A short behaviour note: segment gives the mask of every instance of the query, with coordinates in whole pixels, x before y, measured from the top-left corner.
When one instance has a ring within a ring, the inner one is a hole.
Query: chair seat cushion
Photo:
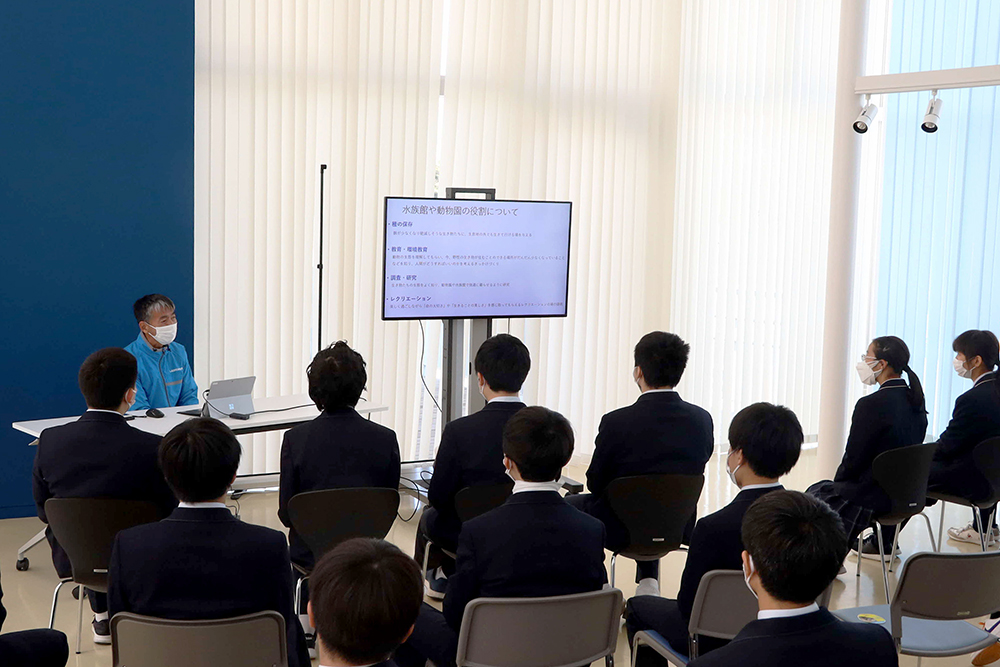
[[[910,655],[928,657],[943,657],[961,655],[977,651],[998,641],[996,637],[965,621],[944,621],[919,619],[905,616],[902,619],[902,640],[901,653]],[[881,625],[887,632],[891,632],[890,623],[890,609],[888,605],[876,605],[831,611],[843,621],[858,623],[869,622],[859,619],[859,615],[869,614],[879,616],[885,620]]]
[[[639,645],[644,645],[655,651],[673,664],[682,665],[688,664],[689,660],[688,656],[674,649],[668,641],[658,632],[651,630],[647,630],[637,633],[637,638],[641,640],[641,644],[637,642],[636,650]]]

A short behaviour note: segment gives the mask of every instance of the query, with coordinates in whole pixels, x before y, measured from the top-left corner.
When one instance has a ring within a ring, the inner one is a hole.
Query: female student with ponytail
[[[1000,361],[1000,346],[996,335],[989,331],[971,330],[960,334],[953,342],[955,372],[961,377],[972,380],[974,386],[956,399],[953,415],[946,429],[940,436],[930,477],[929,490],[955,495],[975,501],[989,496],[991,489],[986,479],[978,472],[972,457],[973,449],[983,441],[1000,435],[1000,386],[995,369]],[[948,529],[949,539],[980,545],[980,538],[974,523],[965,526]],[[982,514],[984,528],[994,526],[987,538],[988,545],[997,540],[996,517],[989,521],[989,515],[995,515],[995,510]]]
[[[873,517],[889,511],[891,506],[890,500],[872,476],[872,463],[877,456],[886,451],[923,442],[928,424],[923,392],[919,379],[909,366],[910,353],[905,343],[896,336],[884,336],[873,340],[857,366],[861,381],[867,385],[880,384],[879,390],[862,397],[856,404],[844,455],[833,481],[828,480],[815,483],[808,489],[808,493],[827,502],[842,518],[851,545],[855,548],[859,534],[872,524]],[[876,559],[880,556],[876,538],[873,533],[864,542],[861,556]],[[887,549],[893,544],[891,531],[882,537]],[[908,383],[900,377],[906,372]]]

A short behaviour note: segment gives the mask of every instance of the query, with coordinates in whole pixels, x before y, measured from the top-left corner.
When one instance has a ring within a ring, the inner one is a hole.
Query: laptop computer
[[[210,416],[216,418],[222,418],[227,417],[234,413],[245,415],[251,415],[254,411],[252,396],[252,390],[256,379],[254,375],[249,377],[215,381],[211,384],[206,397],[206,403],[201,408],[182,411],[178,414],[197,416]]]

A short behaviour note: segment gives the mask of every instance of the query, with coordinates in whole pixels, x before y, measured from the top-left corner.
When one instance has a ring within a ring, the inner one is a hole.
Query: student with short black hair
[[[675,388],[680,381],[688,360],[690,348],[677,334],[655,331],[643,336],[635,346],[633,377],[642,394],[634,404],[605,414],[601,420],[590,465],[586,474],[589,493],[572,496],[569,501],[576,507],[602,520],[608,531],[608,548],[617,551],[628,545],[628,533],[602,496],[609,484],[620,477],[653,474],[701,474],[714,449],[713,422],[707,411],[681,399]],[[659,561],[639,561],[636,568],[637,595],[659,595]],[[689,529],[695,523],[692,515]]]
[[[813,667],[893,667],[899,664],[893,639],[883,626],[844,622],[814,602],[837,576],[848,549],[846,537],[840,517],[823,502],[801,492],[779,490],[767,494],[755,501],[746,512],[742,524],[742,567],[747,584],[759,602],[758,618],[745,626],[730,643],[692,661],[691,667],[709,667],[737,665],[744,667],[783,667],[787,665],[809,665]]]
[[[121,531],[115,539],[109,570],[109,604],[112,615],[124,611],[161,618],[184,620],[229,618],[270,609],[285,617],[290,667],[307,667],[311,664],[302,630],[293,613],[291,567],[285,537],[280,531],[239,521],[225,505],[227,490],[235,479],[241,455],[240,443],[226,425],[213,418],[193,418],[175,427],[161,440],[158,458],[168,483],[182,502],[166,520]]]
[[[971,455],[976,446],[987,439],[1000,436],[1000,384],[997,380],[997,370],[1000,365],[1000,346],[996,335],[986,330],[969,330],[959,335],[953,342],[953,350],[956,354],[953,364],[956,373],[961,377],[972,381],[974,386],[956,399],[952,417],[945,431],[940,435],[929,479],[929,490],[955,495],[975,501],[989,496],[991,492],[990,484],[979,472]],[[948,528],[949,539],[980,545],[980,537],[973,520],[967,526]],[[988,546],[1000,539],[995,506],[990,510],[982,513],[983,527],[987,533],[986,542]]]
[[[909,366],[910,354],[905,342],[894,336],[884,336],[873,339],[857,366],[861,382],[867,385],[879,384],[878,390],[859,399],[854,411],[843,458],[833,480],[824,480],[811,485],[807,492],[826,502],[839,514],[845,526],[850,545],[856,549],[859,534],[873,524],[873,518],[891,511],[891,501],[872,476],[872,464],[877,456],[887,451],[924,442],[928,422],[922,387],[916,374]],[[877,537],[873,532],[864,540],[860,557],[889,560],[890,556],[879,551]],[[896,528],[892,526],[883,530],[883,541],[887,549],[891,549]],[[909,384],[900,376],[906,372]]]
[[[741,410],[732,420],[729,430],[729,450],[726,460],[726,469],[730,478],[740,491],[726,507],[699,520],[694,529],[681,581],[677,600],[645,595],[633,597],[627,602],[626,619],[630,640],[638,630],[656,630],[680,653],[687,654],[688,626],[696,593],[703,575],[714,569],[739,569],[743,550],[741,528],[744,514],[759,497],[783,488],[778,479],[789,472],[798,461],[804,439],[801,426],[795,414],[788,408],[767,403],[756,403]],[[699,646],[703,654],[725,644],[724,640],[701,636]]]
[[[199,404],[198,391],[185,348],[176,341],[177,327],[176,306],[167,296],[154,293],[139,298],[133,305],[133,313],[139,328],[139,336],[125,348],[138,361],[138,380],[136,386],[137,393],[134,409],[159,408]]]
[[[80,367],[78,381],[88,409],[77,421],[43,431],[39,437],[32,474],[33,494],[39,518],[46,523],[45,502],[50,498],[107,498],[148,501],[157,505],[165,517],[178,503],[165,481],[157,462],[157,449],[161,438],[132,427],[123,416],[136,400],[137,363],[134,357],[122,348],[105,348],[90,354]],[[103,593],[86,590],[94,616],[92,627],[94,643],[110,644],[107,596]],[[60,579],[72,576],[70,561],[48,527],[45,534],[51,546],[53,563]]]
[[[392,666],[391,655],[411,634],[423,601],[423,578],[417,563],[388,541],[356,538],[342,543],[320,559],[311,575],[312,595],[308,608],[312,625],[317,628],[319,667],[353,667],[373,665]]]
[[[459,539],[455,574],[449,577],[442,613],[425,604],[421,609],[412,636],[397,650],[396,661],[401,667],[422,667],[428,659],[439,667],[454,667],[458,636],[466,606],[472,599],[495,597],[539,597],[565,595],[600,590],[606,581],[604,562],[604,529],[599,521],[571,507],[559,494],[561,470],[572,456],[574,442],[572,428],[562,415],[542,407],[529,407],[521,410],[508,420],[503,432],[503,464],[515,481],[512,495],[505,504],[464,524]]]
[[[479,389],[488,403],[478,412],[455,420],[444,426],[428,490],[428,502],[423,511],[418,529],[414,557],[423,563],[427,535],[434,544],[454,553],[462,525],[455,508],[455,497],[465,487],[509,483],[503,464],[502,435],[505,424],[511,417],[525,406],[518,394],[528,374],[531,364],[529,351],[522,341],[510,334],[497,334],[483,342],[475,356],[474,363]],[[427,581],[428,595],[437,599],[443,598],[447,583],[447,577],[454,569],[454,562],[439,550],[432,547]]]

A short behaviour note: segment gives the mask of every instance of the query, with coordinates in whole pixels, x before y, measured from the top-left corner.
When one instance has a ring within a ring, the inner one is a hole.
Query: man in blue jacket
[[[159,408],[199,404],[198,393],[185,348],[176,342],[177,322],[174,303],[166,296],[159,294],[149,294],[136,301],[133,308],[140,332],[136,340],[124,348],[136,358],[138,365],[138,379],[136,383],[136,400],[132,410]]]

